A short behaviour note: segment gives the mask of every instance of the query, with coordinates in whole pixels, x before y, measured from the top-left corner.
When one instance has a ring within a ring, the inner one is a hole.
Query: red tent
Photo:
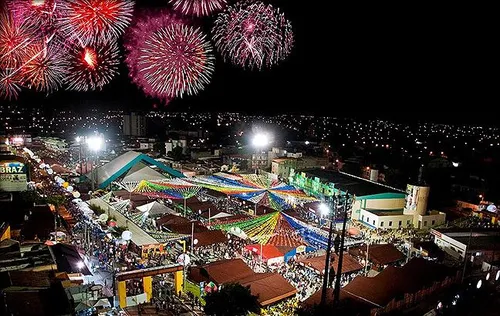
[[[262,250],[262,257],[265,261],[266,260],[277,258],[284,257],[284,254],[279,251],[278,248],[273,245],[269,244],[264,245],[258,244],[253,244],[251,245],[247,245],[245,248],[250,251],[260,256]]]

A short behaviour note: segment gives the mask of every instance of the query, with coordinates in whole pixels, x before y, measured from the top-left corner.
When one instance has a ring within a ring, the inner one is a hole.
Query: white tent
[[[170,213],[170,209],[166,206],[156,201],[153,201],[153,202],[137,207],[137,209],[144,213],[148,211],[148,215],[153,217],[159,215],[165,214],[166,213]]]
[[[127,173],[124,177],[122,181],[126,183],[129,182],[139,182],[142,180],[163,180],[167,178],[166,176],[157,171],[152,168],[141,162],[133,166]]]
[[[215,215],[210,217],[210,219],[217,219],[227,217],[233,216],[233,214],[226,213],[224,212],[220,212]]]

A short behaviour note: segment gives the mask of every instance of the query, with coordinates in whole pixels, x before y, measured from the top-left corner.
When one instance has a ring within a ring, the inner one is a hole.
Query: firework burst
[[[30,47],[35,40],[34,35],[25,25],[16,23],[12,15],[6,12],[2,12],[0,15],[0,67],[5,68],[15,68],[20,66],[25,60],[29,59]]]
[[[120,35],[124,33],[126,27],[130,24],[134,7],[134,1],[130,0],[66,0],[63,5],[60,22],[61,30],[71,38],[85,44],[102,43],[115,41]]]
[[[175,10],[179,11],[183,14],[187,15],[202,16],[208,16],[215,12],[219,11],[225,8],[227,4],[227,0],[169,0]]]
[[[8,69],[0,69],[0,97],[11,100],[12,99],[17,99],[18,95],[21,90],[21,80],[19,74],[10,68]]]
[[[58,5],[57,0],[9,0],[7,5],[17,23],[25,23],[30,26],[39,29],[44,30],[52,28],[56,18],[57,18],[60,6]]]
[[[27,63],[23,70],[24,76],[23,76],[28,88],[32,88],[38,91],[43,91],[47,93],[51,93],[58,90],[67,74],[67,69],[69,65],[66,58],[67,52],[62,46],[52,43],[46,44],[44,43],[36,48],[34,52],[34,58]]]
[[[132,29],[126,41],[126,46],[128,53],[126,60],[132,79],[147,95],[164,100],[196,94],[203,89],[209,82],[214,69],[214,58],[210,44],[206,37],[199,28],[184,24],[180,18],[167,12],[153,17],[149,16],[139,21]]]
[[[229,7],[217,17],[212,30],[214,43],[225,59],[230,61],[234,64],[245,68],[256,69],[261,69],[266,66],[270,67],[285,59],[290,53],[293,46],[293,35],[291,24],[279,10],[274,8],[259,1],[248,1],[246,2],[239,2],[234,5]]]
[[[83,91],[101,89],[113,79],[118,74],[119,56],[119,50],[116,42],[106,43],[107,44],[90,45],[83,47],[79,45],[74,46],[70,51],[68,73],[65,80],[68,84],[68,88],[72,90]]]

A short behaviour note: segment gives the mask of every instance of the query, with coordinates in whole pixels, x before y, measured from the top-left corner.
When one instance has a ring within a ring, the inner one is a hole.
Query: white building
[[[412,226],[418,229],[427,229],[444,224],[446,220],[446,213],[435,211],[427,211],[427,207],[429,192],[430,188],[425,186],[408,185],[406,197],[404,201],[404,207],[399,209],[386,210],[376,209],[362,209],[360,215],[359,220],[371,227],[383,229],[393,229],[401,227],[407,227]],[[394,201],[399,204],[403,201]]]

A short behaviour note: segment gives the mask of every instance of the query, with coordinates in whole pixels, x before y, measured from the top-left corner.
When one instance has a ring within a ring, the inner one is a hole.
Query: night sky
[[[496,41],[491,36],[493,25],[487,17],[474,13],[471,8],[410,7],[386,8],[347,7],[327,8],[296,0],[267,1],[279,6],[292,23],[296,43],[289,59],[271,70],[257,71],[242,70],[225,63],[218,56],[215,73],[210,85],[197,96],[176,100],[165,106],[156,100],[145,97],[129,80],[126,67],[122,67],[121,75],[101,92],[83,93],[59,92],[46,98],[41,94],[24,92],[20,100],[24,104],[64,107],[83,104],[110,105],[126,109],[152,109],[154,104],[161,109],[176,111],[190,110],[201,111],[228,111],[269,114],[294,112],[342,116],[377,117],[412,121],[420,119],[454,122],[494,122],[494,116],[483,114],[485,110],[499,103],[493,88],[494,73],[498,63],[493,63],[493,46]],[[141,1],[140,7],[157,6],[168,2],[156,0]],[[212,17],[201,21],[209,33]]]

